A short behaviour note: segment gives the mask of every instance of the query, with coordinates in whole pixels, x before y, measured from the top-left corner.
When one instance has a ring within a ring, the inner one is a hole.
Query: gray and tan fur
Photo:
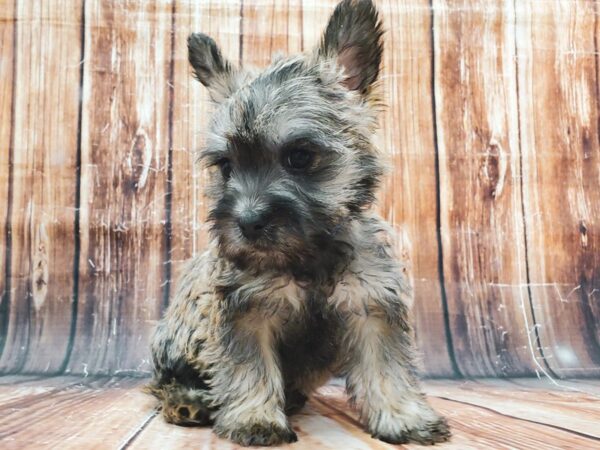
[[[214,40],[204,34],[192,34],[188,41],[190,62],[199,81],[207,87],[216,106],[202,160],[210,170],[209,200],[212,241],[205,253],[188,262],[174,298],[156,332],[151,346],[156,374],[150,389],[161,401],[165,420],[182,425],[213,425],[216,434],[244,445],[270,445],[297,440],[287,416],[302,407],[309,394],[334,375],[345,376],[351,400],[360,410],[364,425],[374,437],[393,443],[415,442],[434,443],[449,439],[447,423],[427,404],[415,374],[412,330],[408,318],[412,299],[409,282],[393,252],[392,233],[386,224],[370,210],[383,170],[380,156],[373,143],[380,103],[377,91],[383,33],[377,11],[369,0],[345,0],[336,7],[319,47],[309,54],[280,59],[256,74],[235,67],[224,59]]]

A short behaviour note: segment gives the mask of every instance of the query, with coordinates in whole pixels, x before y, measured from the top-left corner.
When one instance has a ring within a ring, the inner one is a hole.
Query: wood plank
[[[84,72],[82,137],[81,206],[81,256],[79,262],[79,297],[76,336],[68,371],[75,373],[123,373],[129,371],[149,371],[149,338],[164,301],[167,270],[166,265],[167,241],[165,232],[168,155],[169,86],[171,50],[172,5],[171,1],[153,2],[107,2],[86,2],[85,21],[86,66]]]
[[[45,449],[58,448],[67,449],[90,448],[119,448],[122,443],[127,441],[130,431],[139,429],[153,414],[153,398],[141,392],[140,387],[144,380],[136,379],[101,379],[91,382],[82,379],[81,383],[55,392],[48,396],[21,399],[20,403],[0,406],[0,440],[4,449],[28,448]]]
[[[572,1],[567,4],[555,2],[543,3],[527,0],[517,8],[518,64],[524,202],[529,262],[530,283],[526,288],[530,289],[541,344],[548,363],[556,374],[568,377],[600,375],[600,194],[600,157],[598,95],[598,34],[596,2]]]
[[[0,375],[0,386],[9,385],[20,383],[28,382],[34,380],[39,380],[46,377],[42,375]]]
[[[279,55],[286,55],[302,53],[303,48],[303,22],[302,18],[303,10],[311,6],[303,4],[300,0],[292,0],[285,2],[273,0],[252,0],[243,2],[242,15],[242,42],[241,61],[244,66],[263,68],[270,64],[273,59]]]
[[[485,1],[434,0],[435,97],[440,176],[441,226],[443,249],[443,263],[452,336],[457,363],[462,373],[469,376],[518,375],[530,374],[537,368],[539,355],[529,335],[532,324],[527,295],[519,286],[527,281],[521,195],[517,95],[515,69],[515,40],[513,0],[493,3]]]
[[[594,379],[572,379],[568,380],[560,380],[559,384],[563,384],[570,388],[577,389],[589,394],[600,398],[600,380]]]
[[[0,437],[2,448],[123,448],[141,449],[196,448],[240,448],[230,442],[216,438],[210,428],[190,428],[167,425],[161,417],[154,417],[155,400],[141,392],[140,388],[146,380],[125,378],[93,378],[56,377],[36,382],[40,393],[20,396],[19,400],[0,404]],[[466,384],[444,381],[428,382],[427,387],[432,405],[449,419],[454,435],[450,442],[436,447],[442,449],[496,448],[500,449],[575,448],[596,448],[599,441],[578,434],[572,420],[564,420],[558,427],[538,423],[545,413],[549,418],[555,406],[568,399],[563,391],[538,390],[531,388],[515,388],[511,383],[499,380],[485,380]],[[347,407],[347,398],[341,386],[328,385],[320,390],[303,410],[292,418],[292,424],[299,436],[299,445],[312,448],[396,448],[419,449],[417,445],[394,446],[372,439],[358,423],[357,412]],[[571,412],[599,408],[574,397],[569,408]],[[494,411],[496,404],[481,396],[495,397],[509,396],[503,411]],[[531,403],[531,413],[538,416],[525,416],[520,406],[513,403],[513,399]],[[21,384],[14,378],[13,390],[31,391],[30,379]],[[538,403],[534,402],[536,394],[542,400]],[[1,387],[2,393],[9,388]]]
[[[17,28],[15,63],[16,67],[12,164],[11,207],[10,311],[7,341],[0,363],[0,371],[12,371],[55,372],[61,370],[67,351],[72,316],[75,213],[77,181],[78,123],[80,91],[81,27],[81,6],[62,0],[40,1],[17,2],[16,20]]]
[[[319,43],[322,37],[330,17],[333,12],[338,0],[302,0],[302,15],[301,19],[302,25],[302,47],[304,51],[312,51]]]
[[[14,1],[2,0],[0,10],[0,48],[2,48],[2,55],[0,59],[0,117],[3,117],[0,121],[0,199],[7,199],[0,202],[0,356],[5,345],[8,325],[10,298],[10,279],[7,275],[7,265],[10,260],[10,201],[11,195],[9,195],[12,183],[11,152],[13,113],[14,95],[13,82],[14,68],[15,20]]]
[[[81,383],[81,377],[77,376],[65,377],[67,376],[59,376],[51,377],[35,375],[35,376],[14,375],[0,378],[0,404],[6,407],[9,403],[13,403],[23,398],[31,399],[35,397],[52,395],[55,392],[65,389],[69,386]]]
[[[593,448],[597,443],[593,440],[565,431],[529,422],[510,415],[501,415],[487,408],[429,396],[429,400],[434,408],[448,419],[453,435],[450,442],[443,444],[436,444],[435,448],[446,449],[463,449],[486,448],[502,449],[575,448]],[[319,390],[319,398],[342,415],[354,420],[359,420],[357,412],[347,407],[347,399],[340,386],[327,386]],[[409,449],[419,449],[423,446],[409,444],[401,447]],[[441,388],[446,386],[446,381],[438,382]],[[430,392],[431,387],[428,382],[427,392]]]
[[[440,445],[439,449],[479,449],[483,448],[531,450],[546,449],[563,449],[567,448],[588,449],[597,448],[598,442],[592,439],[586,438],[570,432],[541,425],[498,414],[480,407],[476,407],[438,398],[430,398],[431,404],[439,412],[447,417],[451,428],[454,434],[452,439],[448,444]],[[422,448],[414,445],[414,449]]]
[[[239,55],[240,8],[242,3],[238,1],[223,2],[213,0],[205,2],[199,2],[192,0],[176,0],[175,5],[174,63],[172,120],[172,130],[171,233],[171,246],[170,255],[172,278],[176,279],[182,263],[192,256],[202,252],[207,243],[207,227],[205,222],[207,209],[203,192],[206,174],[196,162],[198,151],[204,146],[206,129],[212,108],[207,90],[193,78],[187,56],[187,36],[193,32],[203,32],[213,37],[220,46],[224,55],[237,63]]]
[[[408,262],[413,282],[415,299],[413,309],[418,348],[423,355],[424,373],[429,376],[444,377],[456,375],[449,355],[446,331],[438,249],[437,223],[436,160],[433,117],[431,16],[429,0],[413,0],[400,3],[394,0],[378,1],[386,32],[382,76],[383,99],[388,105],[381,119],[381,149],[389,159],[394,168],[385,179],[378,201],[381,214],[397,229],[402,237],[399,241],[403,246],[397,250]]]
[[[570,389],[561,391],[555,387],[551,389],[546,386],[538,389],[530,387],[520,387],[512,383],[500,380],[484,380],[461,382],[446,381],[431,381],[426,384],[426,391],[429,395],[463,402],[487,408],[505,415],[567,429],[595,437],[600,440],[600,432],[597,427],[600,420],[600,404],[598,397]]]
[[[540,378],[524,378],[506,379],[506,382],[530,389],[535,390],[540,390],[544,391],[549,390],[563,392],[575,392],[588,395],[600,399],[600,380],[587,379],[558,379],[546,377],[542,377]]]

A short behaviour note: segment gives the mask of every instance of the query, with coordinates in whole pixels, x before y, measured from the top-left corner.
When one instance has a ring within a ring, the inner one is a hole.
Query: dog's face
[[[242,266],[261,270],[269,268],[294,271],[305,265],[327,246],[347,223],[371,205],[382,170],[372,138],[377,122],[376,114],[378,102],[374,84],[378,76],[382,50],[382,29],[377,13],[370,1],[346,1],[336,7],[319,47],[309,54],[277,60],[261,73],[252,74],[237,68],[223,58],[215,42],[204,34],[192,34],[188,40],[190,62],[199,81],[207,87],[216,106],[202,159],[211,170],[207,194],[211,201],[209,218],[222,255]]]

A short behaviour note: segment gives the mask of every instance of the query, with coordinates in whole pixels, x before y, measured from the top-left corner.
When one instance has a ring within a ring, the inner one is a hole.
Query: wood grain
[[[391,0],[378,2],[386,31],[382,78],[383,97],[388,106],[382,116],[381,133],[381,149],[388,158],[393,168],[386,178],[379,199],[380,211],[384,217],[398,229],[403,247],[398,250],[408,262],[413,282],[415,297],[413,309],[418,345],[423,356],[424,371],[431,376],[452,376],[457,373],[449,354],[453,344],[447,341],[447,326],[444,314],[443,288],[441,281],[437,227],[436,158],[435,133],[433,117],[432,66],[431,13],[429,9],[429,0],[413,0],[401,3]]]
[[[153,416],[153,399],[140,391],[141,381],[137,379],[105,379],[80,380],[76,385],[65,381],[62,387],[55,388],[50,395],[41,395],[23,398],[18,402],[7,403],[0,406],[0,440],[4,449],[30,448],[43,449],[59,448],[63,449],[98,448],[119,448],[129,437],[129,433],[138,428]]]
[[[103,2],[86,2],[85,21],[85,60],[83,91],[81,198],[81,250],[79,262],[79,281],[77,327],[72,357],[68,369],[75,373],[117,373],[149,370],[149,338],[155,322],[159,317],[165,294],[167,241],[165,232],[168,155],[169,87],[172,15],[172,2]]]
[[[316,0],[302,0],[302,14],[301,18],[302,26],[302,45],[303,51],[312,51],[318,45],[327,25],[329,18],[338,2],[335,0],[326,0],[322,1]]]
[[[42,375],[29,376],[23,375],[14,375],[0,378],[0,405],[5,409],[13,406],[18,407],[23,400],[30,402],[30,401],[52,396],[70,386],[81,384],[81,377],[77,376],[56,376],[50,377]],[[93,381],[94,377],[90,377],[89,381]]]
[[[416,295],[415,316],[417,337],[427,375],[517,376],[547,373],[564,377],[600,375],[600,204],[599,77],[600,7],[597,2],[578,0],[567,2],[464,0],[378,0],[386,31],[382,87],[388,106],[381,119],[380,146],[391,161],[391,170],[379,198],[379,210],[400,232],[399,253],[410,263]],[[201,148],[211,109],[205,89],[190,76],[185,41],[191,31],[203,31],[214,37],[230,60],[262,68],[276,55],[311,50],[320,37],[337,0],[235,0],[168,0],[159,2],[0,0],[0,349],[0,372],[37,372],[110,373],[148,370],[148,335],[171,295],[170,283],[182,261],[202,250],[207,242],[202,170],[194,164],[196,151]]]
[[[573,1],[568,3],[524,1],[517,9],[518,37],[518,64],[524,204],[527,233],[528,257],[530,277],[529,289],[538,326],[538,332],[543,351],[552,370],[561,376],[598,376],[600,372],[600,185],[600,152],[598,120],[598,42],[600,30],[597,23],[597,2]]]
[[[571,433],[570,424],[565,424],[564,429],[558,429],[546,426],[542,423],[533,423],[513,414],[512,408],[508,405],[505,409],[506,415],[500,414],[482,404],[471,404],[471,398],[458,400],[441,398],[437,395],[439,390],[446,393],[448,386],[455,386],[457,383],[443,381],[434,383],[437,389],[426,384],[426,392],[430,393],[429,400],[436,409],[448,419],[453,432],[452,440],[448,443],[435,445],[441,449],[464,449],[483,448],[506,449],[513,448],[526,449],[549,448],[593,448],[596,443],[595,439],[584,437]],[[321,413],[345,424],[354,424],[359,430],[358,413],[347,406],[347,398],[341,387],[330,385],[320,389],[318,394],[312,402],[321,405]],[[472,398],[485,392],[488,386],[483,383],[472,390]],[[408,449],[419,449],[423,446],[411,445],[401,446]],[[533,408],[529,414],[535,414],[537,409]],[[375,444],[386,445],[375,440]],[[519,395],[513,392],[514,397]]]
[[[516,91],[514,14],[511,1],[495,2],[452,1],[434,1],[435,100],[440,176],[439,181],[444,270],[453,343],[458,366],[463,374],[471,376],[505,375],[512,376],[528,374],[535,370],[539,354],[529,338],[531,320],[527,294],[519,286],[527,280],[520,182],[520,157],[518,139],[518,108]]]
[[[10,191],[12,183],[11,150],[14,96],[13,81],[15,58],[14,52],[15,36],[15,20],[14,2],[7,0],[0,0],[0,47],[2,51],[0,58],[0,118],[0,168],[0,215],[0,356],[5,345],[8,326],[11,287],[12,277],[9,276],[11,227],[10,218]]]
[[[62,0],[18,2],[16,14],[16,67],[12,154],[11,214],[10,311],[7,340],[0,364],[0,371],[55,372],[61,370],[69,342],[68,337],[72,318],[75,205],[77,182],[78,122],[80,84],[81,32],[81,6]]]
[[[300,0],[292,0],[285,2],[273,0],[245,0],[241,11],[242,17],[242,36],[241,63],[248,67],[264,68],[276,57],[282,55],[299,54],[303,49],[303,25],[307,25],[302,19],[303,13],[311,4],[305,4]],[[316,36],[320,36],[320,31]]]
[[[90,377],[86,378],[60,377],[36,379],[0,376],[0,445],[4,448],[114,448],[151,449],[201,448],[236,449],[241,447],[216,437],[210,428],[179,427],[167,424],[154,411],[155,401],[140,391],[145,379]],[[433,406],[448,418],[454,434],[451,442],[435,446],[440,449],[513,448],[526,449],[553,448],[597,448],[598,438],[584,437],[581,427],[591,410],[596,415],[598,408],[582,395],[548,388],[542,380],[530,380],[528,388],[497,380],[485,380],[466,383],[438,381],[425,384]],[[349,408],[343,388],[337,385],[328,385],[319,390],[302,411],[290,420],[298,435],[300,448],[329,449],[347,448],[360,449],[423,448],[416,445],[393,446],[371,438],[360,425],[356,411]],[[503,403],[497,400],[503,395],[508,400]]]
[[[598,444],[597,440],[584,437],[566,430],[558,429],[533,423],[510,416],[501,415],[482,407],[473,406],[458,402],[437,398],[430,398],[432,406],[442,414],[446,416],[453,431],[454,436],[450,443],[440,446],[439,449],[502,449],[537,450],[541,448],[548,449],[563,449],[567,448],[590,449],[596,448]],[[422,447],[413,446],[412,448],[417,449]]]
[[[466,403],[507,415],[522,419],[571,430],[600,439],[600,432],[597,425],[600,420],[600,404],[598,397],[584,392],[566,388],[562,390],[556,386],[541,385],[543,381],[533,379],[532,387],[519,386],[514,383],[502,380],[480,380],[467,382],[439,381],[431,381],[426,384],[428,395]],[[573,407],[576,402],[577,408]]]

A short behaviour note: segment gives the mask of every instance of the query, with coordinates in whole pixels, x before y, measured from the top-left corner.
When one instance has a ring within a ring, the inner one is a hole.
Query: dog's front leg
[[[249,313],[229,323],[222,328],[221,351],[216,363],[211,385],[215,398],[220,404],[215,420],[214,431],[218,436],[230,439],[242,445],[274,445],[298,440],[289,424],[283,409],[285,403],[282,377],[275,345],[277,322],[274,318],[262,316],[258,313]]]
[[[429,405],[420,389],[413,360],[414,346],[411,329],[408,323],[408,309],[400,299],[387,294],[386,299],[373,301],[363,298],[360,308],[347,315],[345,347],[347,352],[347,387],[352,399],[360,408],[362,420],[373,436],[384,441],[396,444],[411,441],[427,444],[446,441],[450,435],[446,422]]]

